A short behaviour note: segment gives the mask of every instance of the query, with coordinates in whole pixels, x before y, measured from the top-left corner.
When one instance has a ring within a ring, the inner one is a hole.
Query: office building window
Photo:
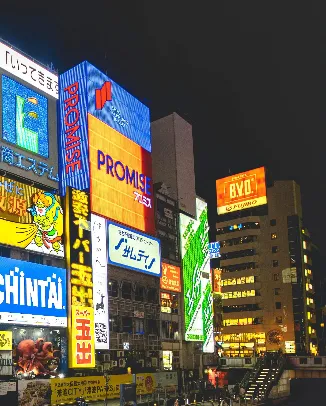
[[[0,255],[1,257],[5,257],[10,258],[10,248],[2,246],[0,246]]]
[[[136,285],[135,294],[135,300],[138,301],[143,302],[144,300],[144,287],[142,286]]]
[[[152,303],[158,304],[159,303],[158,298],[158,293],[157,289],[153,288],[150,288],[148,289],[147,302]]]
[[[273,267],[277,267],[279,265],[278,260],[274,260],[272,261]]]
[[[29,262],[40,264],[44,265],[43,264],[43,256],[39,254],[37,254],[29,253]]]
[[[278,246],[272,246],[272,253],[276,253],[280,250],[278,250]]]
[[[139,318],[135,318],[134,321],[135,334],[144,334],[144,319]]]
[[[274,291],[274,295],[280,295],[280,288],[275,288]]]
[[[122,287],[122,298],[127,299],[132,299],[132,284],[129,282],[125,282],[124,280]]]
[[[119,327],[118,316],[110,316],[109,323],[109,331],[112,332],[119,332]]]
[[[271,233],[271,238],[272,240],[277,239],[277,234],[275,233]]]
[[[108,292],[109,296],[116,297],[118,297],[118,282],[115,280],[110,280],[108,284]]]
[[[281,309],[281,302],[275,302],[275,308],[277,309]]]
[[[273,275],[273,279],[274,281],[278,281],[279,279],[279,274],[275,273]]]
[[[123,317],[121,318],[122,324],[122,332],[128,333],[132,334],[132,318],[130,317]]]
[[[276,219],[271,219],[270,222],[271,227],[272,226],[276,226]]]

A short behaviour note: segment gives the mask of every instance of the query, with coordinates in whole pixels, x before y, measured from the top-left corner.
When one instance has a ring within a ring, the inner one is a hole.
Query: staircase
[[[264,358],[258,360],[253,370],[248,372],[243,379],[239,387],[243,387],[245,390],[245,400],[253,399],[262,402],[268,399],[269,394],[273,386],[277,384],[284,369],[286,359],[283,355],[271,354],[267,353]]]

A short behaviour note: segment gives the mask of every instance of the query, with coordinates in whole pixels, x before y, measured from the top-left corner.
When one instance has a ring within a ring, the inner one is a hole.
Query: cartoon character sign
[[[60,198],[54,194],[4,177],[0,177],[0,243],[17,247],[29,250],[64,257],[63,242],[63,210],[60,203]]]

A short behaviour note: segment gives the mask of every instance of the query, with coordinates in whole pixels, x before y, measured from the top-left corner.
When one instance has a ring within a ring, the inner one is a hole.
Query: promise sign
[[[250,208],[266,204],[267,202],[265,174],[265,167],[261,167],[256,169],[251,170],[224,178],[216,181],[217,201],[217,213],[222,214],[236,211]]]

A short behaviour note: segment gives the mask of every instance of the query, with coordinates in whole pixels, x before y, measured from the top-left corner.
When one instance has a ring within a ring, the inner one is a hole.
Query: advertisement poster
[[[107,221],[108,227],[108,263],[152,275],[157,276],[161,276],[161,262],[160,241],[154,237],[144,234],[123,226]]]
[[[0,257],[0,315],[2,323],[18,324],[65,327],[67,326],[66,293],[66,270],[61,268],[47,266],[9,258]]]
[[[185,341],[203,341],[203,352],[214,352],[213,323],[213,306],[212,285],[210,275],[210,263],[208,249],[208,231],[207,204],[203,201],[197,198],[196,203],[197,220],[180,213],[180,231],[184,289],[185,323]]]
[[[49,404],[51,395],[50,379],[36,379],[32,380],[18,380],[18,406],[45,406]]]
[[[15,372],[18,375],[22,375],[26,378],[26,374],[30,376],[47,377],[47,378],[59,376],[57,375],[63,372],[62,363],[63,354],[67,349],[63,347],[62,338],[63,331],[58,329],[44,328],[39,327],[35,328],[31,327],[13,328],[13,347],[12,356],[14,364]]]
[[[104,376],[96,376],[92,377],[81,377],[57,379],[51,379],[51,388],[52,392],[51,399],[51,404],[63,404],[75,402],[77,397],[83,397],[89,401],[104,400],[106,395],[105,388],[105,380]],[[109,379],[107,397],[109,399],[116,399],[120,397],[120,384],[132,383],[133,376],[129,374],[124,374],[122,375],[110,375]]]
[[[93,274],[94,315],[95,329],[95,349],[109,349],[109,325],[108,296],[107,265],[107,230],[106,221],[104,218],[91,214],[92,238],[92,252]]]
[[[160,281],[160,288],[162,289],[171,291],[176,292],[181,292],[180,267],[165,263],[162,263],[162,275]]]
[[[49,192],[44,191],[29,185],[16,181],[4,176],[0,176],[0,244],[8,245],[27,250],[60,257],[64,257],[63,240],[63,217],[64,213],[61,204],[60,197]]]
[[[265,175],[265,167],[261,167],[256,169],[251,170],[241,173],[216,180],[217,204],[217,214],[222,214],[259,206],[267,203],[267,199]]]

